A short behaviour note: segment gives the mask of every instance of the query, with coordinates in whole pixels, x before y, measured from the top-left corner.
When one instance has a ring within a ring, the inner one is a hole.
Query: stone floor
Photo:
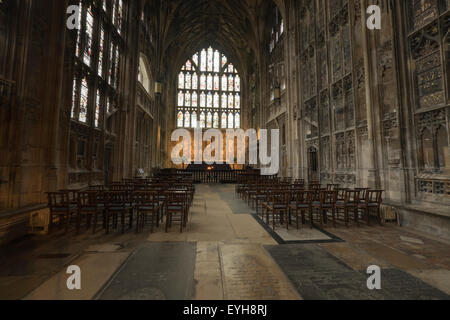
[[[233,185],[198,185],[187,229],[182,234],[175,225],[168,234],[161,228],[152,234],[148,231],[137,234],[132,229],[123,235],[119,233],[106,235],[102,231],[93,236],[90,231],[76,236],[73,230],[67,235],[56,233],[50,236],[30,236],[0,249],[0,299],[175,299],[211,300],[234,299],[281,299],[285,300],[318,299],[450,299],[450,243],[394,225],[312,229],[304,225],[297,231],[294,224],[289,231],[280,226],[274,232],[242,201],[235,198]],[[367,267],[372,265],[381,267],[382,290],[367,290]],[[66,268],[75,264],[81,268],[81,290],[68,291]]]

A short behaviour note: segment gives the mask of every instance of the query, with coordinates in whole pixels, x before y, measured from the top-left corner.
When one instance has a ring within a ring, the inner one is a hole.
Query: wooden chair
[[[135,209],[137,215],[136,222],[136,233],[138,233],[140,229],[142,230],[145,226],[146,221],[149,214],[151,215],[151,232],[152,234],[154,229],[155,223],[158,228],[159,226],[160,216],[161,212],[162,204],[159,200],[158,193],[153,191],[141,191],[137,192],[134,192],[132,196],[133,198],[134,209]]]
[[[337,184],[327,184],[326,190],[329,191],[334,191],[340,188],[338,187],[341,185]]]
[[[370,225],[370,213],[372,209],[372,212],[375,208],[380,225],[382,225],[381,209],[382,199],[383,190],[367,190],[365,194],[365,198],[364,201],[360,202],[358,209],[362,211],[365,215],[367,224]]]
[[[335,207],[338,220],[340,211],[344,211],[344,216],[345,226],[348,227],[349,225],[349,217],[348,212],[349,210],[353,210],[354,214],[354,220],[357,224],[359,226],[358,210],[359,202],[360,191],[354,190],[345,190],[344,200],[337,199]]]
[[[166,224],[165,231],[168,232],[168,230],[171,226],[173,222],[180,222],[180,232],[183,232],[183,227],[187,224],[186,213],[186,194],[179,192],[166,192],[165,207],[166,220]],[[179,215],[179,219],[173,219],[175,218]]]
[[[116,229],[118,224],[118,218],[119,214],[121,215],[122,233],[126,232],[125,231],[125,220],[127,213],[132,215],[132,209],[129,204],[129,200],[127,192],[123,191],[109,191],[105,193],[105,212],[106,220],[105,218],[106,230],[106,234],[108,234],[111,222],[111,216],[112,218],[112,224],[114,229]],[[132,219],[130,216],[130,221]]]
[[[297,229],[299,229],[299,211],[301,214],[302,220],[302,224],[305,224],[306,220],[305,219],[305,211],[309,211],[308,212],[310,216],[310,220],[311,228],[313,227],[312,210],[312,202],[313,192],[304,190],[298,190],[295,192],[295,196],[294,200],[291,200],[289,207],[291,213],[291,210],[295,211]],[[290,212],[289,214],[289,222],[290,220]]]
[[[333,225],[336,226],[335,211],[335,205],[337,197],[337,192],[335,191],[331,191],[321,190],[319,194],[319,200],[317,201],[313,201],[312,206],[313,211],[315,209],[319,213],[321,220],[320,218],[321,225],[328,222],[327,221],[327,215],[330,210],[331,210],[333,221]]]
[[[278,215],[282,224],[285,219],[287,226],[287,230],[289,226],[289,221],[288,217],[289,211],[289,204],[290,192],[284,190],[276,189],[271,191],[267,202],[263,202],[263,206],[265,207],[266,211],[266,218],[267,224],[270,224],[269,215],[272,214],[272,218],[273,230],[275,230],[276,218]]]
[[[81,222],[84,215],[86,218],[87,229],[91,228],[90,227],[92,218],[93,218],[93,233],[95,234],[98,221],[98,214],[104,212],[104,205],[98,202],[99,199],[98,194],[100,192],[94,191],[84,191],[78,193],[78,208],[77,229],[77,234],[79,233]]]
[[[62,222],[64,219],[65,227],[65,233],[67,233],[70,223],[73,214],[77,214],[77,205],[72,203],[68,192],[47,192],[48,198],[48,204],[50,212],[49,223],[49,232],[50,234],[53,224],[53,217],[57,215],[60,219],[59,223],[60,227]]]

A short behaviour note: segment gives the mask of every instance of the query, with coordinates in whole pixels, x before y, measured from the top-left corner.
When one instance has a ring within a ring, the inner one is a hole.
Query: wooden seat
[[[319,197],[318,201],[312,201],[312,209],[317,211],[320,217],[320,221],[322,225],[327,222],[327,216],[329,211],[331,211],[333,220],[333,225],[336,226],[335,211],[335,205],[337,197],[337,191],[331,191],[321,190],[319,193]]]
[[[144,228],[149,213],[151,217],[151,232],[153,233],[155,223],[158,228],[160,219],[161,211],[163,204],[160,200],[157,192],[151,191],[139,191],[132,194],[134,208],[137,216],[136,221],[136,233],[137,233]]]
[[[98,221],[98,213],[104,213],[104,204],[99,203],[98,191],[84,191],[78,193],[78,208],[77,229],[77,233],[79,233],[81,222],[84,215],[86,218],[86,224],[88,229],[90,228],[92,217],[93,219],[93,233],[95,234]]]
[[[168,232],[168,230],[171,226],[174,221],[179,222],[180,224],[180,232],[183,232],[183,228],[187,223],[187,215],[186,210],[187,212],[186,199],[186,193],[180,192],[166,192],[165,207],[166,220],[166,224],[165,231]]]
[[[51,192],[47,193],[48,197],[48,204],[50,213],[49,222],[49,232],[50,234],[53,224],[53,220],[54,216],[58,216],[60,219],[60,227],[63,220],[65,224],[65,231],[67,234],[72,216],[77,214],[77,205],[72,203],[68,192]]]
[[[272,218],[273,230],[275,230],[276,221],[277,215],[279,218],[281,223],[286,220],[287,228],[289,227],[289,221],[288,217],[289,211],[289,206],[290,192],[285,190],[277,189],[273,189],[275,190],[271,190],[267,198],[268,198],[266,202],[263,202],[263,206],[266,210],[266,218],[267,224],[270,224],[269,217],[272,213]]]
[[[349,225],[349,218],[348,211],[353,209],[354,215],[354,219],[355,223],[359,226],[359,222],[358,211],[360,191],[356,190],[345,190],[344,199],[340,200],[340,199],[337,200],[335,205],[337,218],[339,219],[339,215],[340,211],[343,211],[344,215],[345,226],[348,227]]]
[[[130,224],[132,223],[132,207],[130,204],[128,193],[125,191],[109,191],[105,193],[105,213],[106,217],[105,221],[106,227],[106,232],[108,235],[111,222],[112,222],[113,228],[116,229],[118,225],[118,218],[119,214],[121,215],[122,233],[126,232],[125,231],[125,225],[126,215],[129,214]]]
[[[365,193],[365,197],[363,201],[360,201],[358,208],[362,211],[361,212],[365,214],[367,224],[370,225],[370,215],[371,211],[375,210],[377,215],[377,217],[379,220],[380,225],[382,225],[381,209],[382,199],[383,190],[367,190]]]
[[[333,191],[337,190],[340,186],[339,184],[327,184],[326,190],[327,189],[329,191]]]
[[[299,229],[299,211],[302,218],[302,224],[305,224],[306,221],[305,216],[305,211],[309,212],[310,218],[310,223],[311,227],[313,226],[312,211],[312,204],[313,192],[305,190],[296,190],[294,195],[294,199],[290,201],[289,210],[295,212],[297,229]],[[289,222],[290,220],[290,213],[289,215]]]

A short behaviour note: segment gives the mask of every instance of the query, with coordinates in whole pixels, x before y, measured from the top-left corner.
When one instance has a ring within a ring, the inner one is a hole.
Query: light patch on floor
[[[266,230],[255,221],[251,215],[238,215],[234,214],[228,204],[222,199],[213,186],[205,185],[198,185],[192,207],[189,213],[189,221],[185,229],[180,234],[179,225],[174,223],[167,234],[163,225],[153,233],[149,235],[148,240],[154,242],[174,241],[203,242],[229,242],[258,243],[267,245],[276,244],[276,242]]]
[[[424,242],[422,240],[415,238],[404,236],[400,236],[400,238],[402,241],[411,243],[416,244],[422,244],[423,246]]]
[[[313,229],[309,228],[291,229],[287,230],[286,228],[279,228],[274,231],[285,241],[313,241],[328,240],[332,240],[332,238],[323,233],[319,230],[314,228]]]
[[[415,270],[409,271],[410,274],[416,277],[442,291],[449,295],[450,295],[450,270],[439,269],[437,270],[421,270],[419,271]]]
[[[81,290],[69,290],[67,287],[67,280],[69,276],[64,269],[52,277],[28,295],[25,300],[91,300],[101,288],[110,278],[113,274],[126,259],[130,253],[97,253],[95,254],[86,254],[75,260],[72,264],[80,267],[81,271]]]
[[[224,289],[224,298],[227,300],[297,300],[301,298],[291,283],[272,258],[268,254],[261,245],[251,244],[236,244],[234,245],[224,245],[220,247],[221,260],[222,264]]]

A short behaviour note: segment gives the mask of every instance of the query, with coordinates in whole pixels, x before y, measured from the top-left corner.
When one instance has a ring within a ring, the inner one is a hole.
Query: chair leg
[[[359,209],[357,208],[355,208],[354,211],[354,215],[355,223],[356,223],[358,227],[360,227],[359,218],[359,211],[358,213]]]
[[[335,208],[332,208],[332,213],[333,223],[333,227],[336,228],[336,221],[335,212]]]
[[[98,222],[98,212],[96,212],[94,213],[93,222],[93,234],[97,233],[96,232],[96,230]]]
[[[77,219],[76,230],[76,234],[78,235],[80,230],[81,220],[81,213],[78,209]]]
[[[125,232],[125,219],[126,211],[122,211],[121,214],[122,230],[122,234],[126,233]]]
[[[66,215],[65,228],[65,233],[67,233],[69,228],[70,220],[70,213],[69,211]]]
[[[370,212],[368,207],[365,208],[366,218],[367,224],[369,227],[370,223]]]
[[[346,206],[344,209],[344,214],[345,224],[348,229],[349,226],[349,222],[348,209]]]

